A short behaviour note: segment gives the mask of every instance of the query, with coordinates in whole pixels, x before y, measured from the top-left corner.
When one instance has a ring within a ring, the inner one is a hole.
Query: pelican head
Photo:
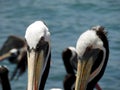
[[[27,90],[43,90],[44,88],[45,83],[48,75],[50,64],[51,51],[50,48],[50,33],[46,25],[41,21],[37,21],[28,26],[27,30],[26,31],[25,37],[27,44],[27,50],[28,66],[28,85]]]
[[[9,58],[12,62],[12,58],[13,60],[15,57],[15,59],[19,56],[19,52],[20,52],[18,49],[14,48],[12,49],[6,53],[1,56],[0,57],[0,61],[5,60],[3,59]]]
[[[78,63],[77,59],[78,61],[78,55],[76,51],[76,48],[75,48],[71,46],[66,48],[65,48],[62,53],[62,58],[64,62],[64,64],[66,68],[67,73],[71,74],[69,73],[74,74],[73,68],[76,69],[78,68],[76,68],[77,66],[77,61]]]
[[[81,35],[78,40],[76,46],[76,50],[78,54],[79,58],[78,59],[77,72],[76,76],[78,77],[76,79],[75,90],[93,90],[93,89],[102,76],[103,76],[108,59],[109,53],[109,47],[107,38],[106,33],[104,30],[104,28],[100,26],[96,26],[96,27],[91,28],[93,29],[88,30]]]

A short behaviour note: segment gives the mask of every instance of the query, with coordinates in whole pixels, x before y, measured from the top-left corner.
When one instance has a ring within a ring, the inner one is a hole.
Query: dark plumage
[[[0,61],[7,59],[11,62],[9,63],[16,64],[16,68],[15,68],[12,76],[11,77],[12,80],[16,75],[18,72],[18,76],[22,75],[25,71],[27,67],[27,56],[26,43],[24,39],[17,36],[12,35],[10,36],[9,36],[3,45],[0,50]]]
[[[75,73],[70,61],[71,56],[72,58],[72,53],[69,49],[65,49],[62,53],[62,58],[65,68],[67,74],[66,74],[64,78],[63,83],[64,90],[73,90],[75,81],[76,79]]]
[[[11,90],[11,88],[8,76],[9,71],[8,70],[5,66],[0,66],[0,80],[2,88],[2,90]]]
[[[99,74],[89,83],[88,82],[87,90],[90,90],[91,87],[91,90],[93,90],[93,89],[98,81],[101,79],[105,71],[105,67],[106,68],[109,56],[109,43],[107,37],[107,33],[105,32],[103,27],[101,27],[98,29],[93,28],[93,30],[95,30],[97,35],[98,35],[99,38],[103,41],[103,45],[106,50],[106,53],[105,53],[102,51],[101,50],[95,62],[94,61],[94,65],[92,67],[91,73],[99,66],[102,61],[103,54],[106,54],[105,59],[104,65],[103,66]]]

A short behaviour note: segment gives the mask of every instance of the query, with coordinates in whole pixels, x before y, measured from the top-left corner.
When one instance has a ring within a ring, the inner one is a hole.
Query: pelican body
[[[44,90],[44,85],[45,87],[46,80],[48,76],[50,66],[51,54],[50,37],[50,33],[46,25],[41,21],[37,21],[28,26],[28,27],[26,31],[25,37],[27,44],[27,50],[28,66],[28,83],[27,90]]]

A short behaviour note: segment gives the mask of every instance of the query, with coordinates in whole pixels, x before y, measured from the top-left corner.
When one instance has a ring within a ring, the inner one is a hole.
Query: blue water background
[[[69,46],[75,46],[77,39],[81,33],[90,28],[93,26],[100,25],[104,26],[107,31],[108,31],[108,35],[110,47],[110,55],[108,64],[104,75],[100,81],[99,82],[99,83],[103,90],[120,90],[120,0],[0,0],[0,48],[9,35],[15,35],[19,36],[24,37],[26,29],[30,24],[37,20],[43,20],[47,25],[51,33],[52,58],[51,66],[49,76],[46,83],[45,90],[49,90],[54,87],[55,88],[63,88],[62,83],[64,77],[66,73],[63,64],[61,56],[61,51],[62,53],[63,49]],[[12,90],[26,90],[27,82],[27,71],[26,73],[22,75],[19,79],[16,79],[10,82],[11,84]],[[0,62],[0,65],[4,65],[8,66],[9,70],[9,75],[11,75],[15,67],[15,65],[11,64],[6,60],[2,62]],[[2,90],[1,88],[0,86],[0,90]]]

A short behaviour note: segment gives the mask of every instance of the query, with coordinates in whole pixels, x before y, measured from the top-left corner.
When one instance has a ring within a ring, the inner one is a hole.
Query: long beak
[[[5,59],[10,57],[11,55],[11,53],[9,52],[7,53],[6,53],[1,56],[0,57],[0,61],[4,60]]]
[[[44,73],[48,59],[48,58],[50,51],[50,46],[48,41],[47,40],[46,42],[44,37],[42,37],[37,44],[35,48],[32,47],[31,49],[28,44],[27,53],[27,57],[28,61],[27,59],[28,65],[28,83],[27,90],[39,90],[40,86],[42,82],[41,79],[42,81],[42,77]]]
[[[36,50],[32,50],[29,52],[28,50],[28,90],[39,90],[39,86],[41,78],[42,73],[43,73],[44,59],[44,51],[42,50],[39,52],[34,51]]]
[[[99,49],[92,49],[89,51],[85,52],[85,53],[82,58],[81,57],[79,61],[78,59],[77,73],[76,84],[75,83],[76,87],[75,85],[75,90],[86,90],[90,75],[91,71],[93,65],[95,60],[96,60],[97,56],[100,51]]]

